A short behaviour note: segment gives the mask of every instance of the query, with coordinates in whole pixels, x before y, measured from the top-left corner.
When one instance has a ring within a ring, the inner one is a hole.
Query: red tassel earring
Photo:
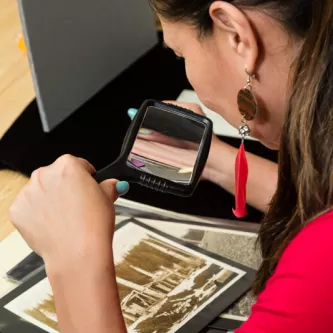
[[[258,111],[258,104],[255,96],[252,90],[251,80],[256,78],[256,74],[249,74],[246,69],[246,73],[248,76],[247,85],[238,93],[238,97],[237,101],[239,110],[243,118],[241,124],[239,128],[239,133],[241,137],[242,141],[236,158],[235,165],[235,209],[233,209],[234,215],[238,218],[242,218],[247,216],[246,203],[246,189],[248,177],[248,165],[245,150],[244,141],[245,137],[250,134],[250,130],[246,122],[253,120],[256,115]]]

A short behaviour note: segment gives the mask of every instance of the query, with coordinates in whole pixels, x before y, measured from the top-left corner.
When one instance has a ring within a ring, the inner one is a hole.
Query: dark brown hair
[[[312,219],[333,207],[333,0],[228,0],[240,8],[247,8],[256,7],[279,20],[286,28],[294,38],[302,39],[302,48],[292,71],[293,79],[290,91],[290,99],[285,118],[281,139],[279,155],[279,170],[277,190],[271,202],[269,210],[262,222],[258,238],[262,252],[263,260],[262,264],[258,271],[254,287],[255,294],[259,294],[265,287],[268,280],[273,273],[283,252],[293,238]],[[153,7],[163,18],[173,21],[184,21],[197,27],[201,34],[208,34],[212,30],[213,24],[209,14],[209,7],[215,1],[207,0],[150,0]]]

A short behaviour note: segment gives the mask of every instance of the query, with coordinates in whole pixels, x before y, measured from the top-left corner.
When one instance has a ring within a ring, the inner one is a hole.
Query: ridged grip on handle
[[[167,182],[149,175],[145,174],[141,174],[140,179],[140,185],[141,185],[147,188],[155,190],[160,192],[165,193],[167,192],[168,188]]]

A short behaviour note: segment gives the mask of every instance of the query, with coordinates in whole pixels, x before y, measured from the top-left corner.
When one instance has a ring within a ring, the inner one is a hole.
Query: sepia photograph
[[[212,302],[219,297],[245,275],[245,271],[229,265],[213,257],[170,239],[141,224],[133,222],[126,222],[115,232],[114,245],[114,256],[119,294],[124,318],[129,333],[170,333],[177,332]],[[51,288],[48,279],[44,279],[7,304],[5,308],[9,311],[48,332],[58,332],[58,326],[56,312]],[[200,234],[192,232],[184,238],[191,240],[195,243],[200,240]]]
[[[48,279],[46,278],[34,286],[5,306],[5,308],[25,320],[50,333],[58,333],[58,324],[52,290]]]
[[[145,225],[153,227],[169,235],[176,237],[181,240],[191,243],[199,247],[212,253],[216,253],[228,259],[248,267],[254,270],[258,269],[262,261],[260,249],[256,244],[258,235],[256,233],[234,230],[215,226],[207,224],[203,226],[189,223],[173,222],[165,222],[156,220],[140,219]],[[252,306],[255,302],[255,298],[250,290],[226,311],[228,315],[245,318],[250,316]]]

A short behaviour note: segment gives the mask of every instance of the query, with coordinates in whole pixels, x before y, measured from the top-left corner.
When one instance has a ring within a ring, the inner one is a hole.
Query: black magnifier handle
[[[97,172],[93,176],[96,181],[100,183],[108,179],[116,179],[120,180],[139,184],[144,187],[157,191],[164,193],[167,193],[170,189],[165,179],[162,179],[153,175],[148,174],[144,172],[140,172],[132,168],[124,166],[123,163],[118,163],[116,162]]]
[[[103,169],[96,172],[93,176],[94,179],[99,183],[100,183],[108,179],[118,179],[125,180],[122,174],[121,169],[117,163],[113,163],[115,164],[110,165]]]
[[[127,158],[126,159],[123,157],[121,157],[113,163],[103,169],[100,170],[96,172],[93,176],[95,180],[99,183],[100,183],[108,179],[115,179],[123,181],[132,182],[137,182],[140,178],[137,171],[129,167],[126,162]]]

